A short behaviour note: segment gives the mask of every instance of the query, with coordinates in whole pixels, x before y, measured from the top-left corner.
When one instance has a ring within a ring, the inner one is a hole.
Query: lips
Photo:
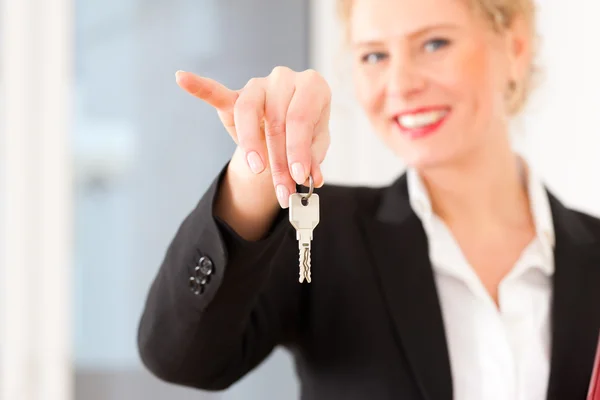
[[[430,107],[410,111],[397,115],[394,119],[401,132],[413,138],[418,138],[432,134],[440,127],[447,118],[450,113],[450,107]]]

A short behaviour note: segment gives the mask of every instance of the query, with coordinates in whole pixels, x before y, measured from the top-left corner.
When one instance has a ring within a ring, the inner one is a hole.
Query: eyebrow
[[[409,33],[406,36],[413,38],[425,35],[431,31],[441,29],[456,29],[457,27],[456,25],[449,23],[445,23],[443,24],[433,25],[422,28]],[[353,46],[366,47],[382,45],[384,42],[384,40],[380,40],[374,39],[376,40],[372,40],[358,41],[353,43]]]

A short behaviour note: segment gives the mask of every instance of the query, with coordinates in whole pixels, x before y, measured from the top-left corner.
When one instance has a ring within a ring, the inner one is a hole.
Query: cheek
[[[499,102],[502,103],[502,96],[498,96],[499,94],[498,86],[500,79],[497,64],[482,43],[478,47],[474,46],[465,56],[458,59],[455,66],[456,76],[454,83],[457,90],[462,90],[462,93],[469,98],[472,111],[480,113],[490,113],[495,109]]]
[[[360,77],[355,78],[355,85],[354,83],[356,98],[360,105],[363,110],[368,114],[369,118],[375,113],[377,108],[376,103],[376,99],[374,94],[372,88],[364,78],[365,77],[360,76]]]
[[[380,85],[372,74],[358,68],[353,75],[353,79],[356,97],[360,105],[367,114],[370,119],[376,118],[383,111],[383,92]]]

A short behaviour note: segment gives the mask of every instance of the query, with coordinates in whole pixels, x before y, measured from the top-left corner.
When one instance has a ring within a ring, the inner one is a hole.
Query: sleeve
[[[182,223],[169,246],[162,264],[150,288],[138,329],[138,349],[143,363],[155,376],[168,382],[207,390],[221,390],[226,389],[263,361],[276,345],[294,342],[299,329],[301,313],[300,306],[301,286],[297,279],[297,270],[289,267],[297,257],[293,229],[287,220],[287,210],[280,212],[267,236],[259,241],[250,242],[243,239],[224,222],[213,215],[214,200],[227,167],[226,165],[193,210]]]

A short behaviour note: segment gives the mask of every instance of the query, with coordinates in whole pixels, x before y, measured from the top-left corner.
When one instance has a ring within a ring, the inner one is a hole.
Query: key
[[[296,230],[299,249],[299,282],[302,283],[305,279],[309,284],[311,281],[311,242],[313,238],[313,231],[319,222],[319,196],[312,192],[312,179],[311,182],[311,189],[308,193],[294,193],[290,195],[289,202],[289,220]]]

